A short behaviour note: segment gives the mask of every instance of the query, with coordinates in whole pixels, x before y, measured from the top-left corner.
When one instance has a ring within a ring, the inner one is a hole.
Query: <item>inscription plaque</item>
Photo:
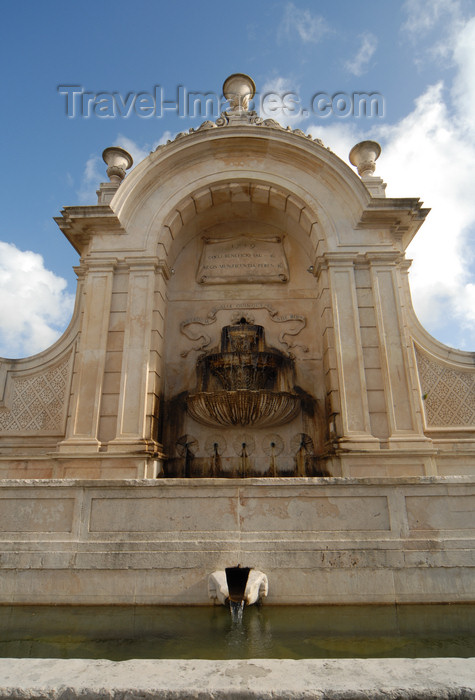
[[[289,278],[288,265],[283,246],[283,240],[281,236],[276,236],[257,238],[243,235],[224,239],[203,238],[203,247],[197,271],[197,280],[200,284],[253,283],[286,283]]]

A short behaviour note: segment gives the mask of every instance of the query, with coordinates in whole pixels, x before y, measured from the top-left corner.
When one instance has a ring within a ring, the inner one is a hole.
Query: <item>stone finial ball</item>
[[[247,109],[250,100],[254,97],[256,90],[255,84],[251,77],[245,74],[239,73],[230,75],[224,82],[223,87],[224,97],[229,101],[233,109],[240,108]]]

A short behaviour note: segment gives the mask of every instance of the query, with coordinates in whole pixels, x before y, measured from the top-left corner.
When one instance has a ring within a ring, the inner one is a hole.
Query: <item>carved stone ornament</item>
[[[423,405],[425,410],[427,425],[431,427],[470,427],[475,425],[475,375],[471,372],[461,370],[433,360],[416,347],[416,357],[422,391],[424,399]]]
[[[375,171],[376,165],[375,163],[381,152],[381,148],[380,144],[374,141],[366,140],[355,145],[350,152],[349,157],[350,163],[356,167],[361,178],[371,177]]]
[[[9,384],[8,399],[0,403],[0,434],[20,433],[25,431],[39,433],[60,433],[65,429],[66,411],[66,399],[71,373],[71,364],[72,356],[70,353],[61,363],[32,375],[23,375],[12,377]]]
[[[102,155],[104,162],[108,165],[107,174],[111,182],[118,185],[125,177],[126,171],[132,167],[133,163],[132,157],[126,150],[116,146],[105,148]]]
[[[247,605],[252,605],[268,595],[268,580],[266,575],[260,571],[252,569],[249,574],[244,593],[244,599]],[[209,598],[218,600],[221,604],[226,605],[229,601],[229,591],[225,570],[219,570],[213,572],[208,579],[208,592]]]
[[[225,438],[221,435],[216,435],[216,434],[208,437],[205,442],[204,449],[206,454],[211,455],[216,453],[221,454],[225,453],[227,445]]]
[[[283,452],[284,448],[284,443],[282,439],[278,434],[272,433],[273,434],[268,434],[263,438],[262,443],[263,452],[269,456],[278,456]]]
[[[249,107],[249,103],[255,94],[256,88],[253,80],[247,74],[237,73],[229,76],[225,81],[223,85],[223,93],[229,104],[229,111],[234,112],[247,111]]]
[[[248,76],[244,74],[232,74],[225,82],[223,86],[223,94],[229,102],[229,109],[221,113],[215,122],[208,120],[204,121],[197,129],[191,127],[188,132],[181,132],[175,137],[174,142],[186,136],[218,127],[239,126],[245,125],[271,128],[292,133],[308,140],[330,151],[319,138],[313,138],[311,134],[306,134],[300,129],[293,129],[289,126],[284,127],[272,118],[263,119],[253,110],[249,110],[249,103],[255,93],[254,81]],[[160,144],[154,151],[162,150],[174,141],[168,140],[166,144]]]
[[[189,453],[193,455],[197,453],[199,449],[199,445],[198,441],[194,436],[190,435],[184,435],[177,439],[176,447],[176,451],[178,456],[182,457]]]
[[[237,456],[242,456],[244,450],[248,456],[252,455],[255,450],[255,439],[251,434],[243,432],[245,433],[239,433],[234,439],[233,444],[233,448]]]
[[[290,327],[286,325],[285,329],[279,334],[278,342],[288,350],[294,352],[298,348],[304,353],[308,352],[308,346],[286,340],[287,336],[292,337],[299,335],[308,323],[306,317],[298,314],[290,314],[280,315],[278,310],[267,304],[260,302],[239,303],[231,302],[213,308],[205,317],[195,317],[187,319],[180,323],[180,331],[186,338],[194,343],[193,347],[180,353],[182,357],[187,357],[190,352],[195,351],[200,352],[208,348],[211,342],[211,336],[204,332],[204,327],[215,324],[217,320],[217,314],[221,311],[231,310],[235,311],[231,318],[231,323],[237,323],[243,316],[248,323],[254,323],[254,316],[248,313],[250,309],[254,310],[263,309],[269,313],[269,320],[278,324],[292,324]],[[190,327],[195,325],[199,327],[195,332]]]

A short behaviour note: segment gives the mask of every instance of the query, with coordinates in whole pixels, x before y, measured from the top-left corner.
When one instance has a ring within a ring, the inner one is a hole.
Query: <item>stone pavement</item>
[[[241,700],[255,698],[261,700],[296,699],[355,700],[467,700],[475,698],[475,659],[449,658],[429,659],[401,659],[291,660],[265,659],[220,661],[202,660],[134,660],[115,662],[106,660],[60,659],[0,659],[0,700],[28,699],[43,700],[100,700],[204,699],[223,700]]]

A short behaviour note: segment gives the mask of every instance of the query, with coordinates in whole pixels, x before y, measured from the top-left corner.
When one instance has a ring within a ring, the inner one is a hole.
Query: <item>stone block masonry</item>
[[[6,480],[0,483],[0,602],[5,604],[146,605],[209,605],[207,582],[210,572],[239,564],[261,570],[269,577],[269,604],[333,604],[471,602],[475,600],[473,545],[475,536],[475,485],[471,476],[459,477],[369,478],[296,478],[111,480]]]

